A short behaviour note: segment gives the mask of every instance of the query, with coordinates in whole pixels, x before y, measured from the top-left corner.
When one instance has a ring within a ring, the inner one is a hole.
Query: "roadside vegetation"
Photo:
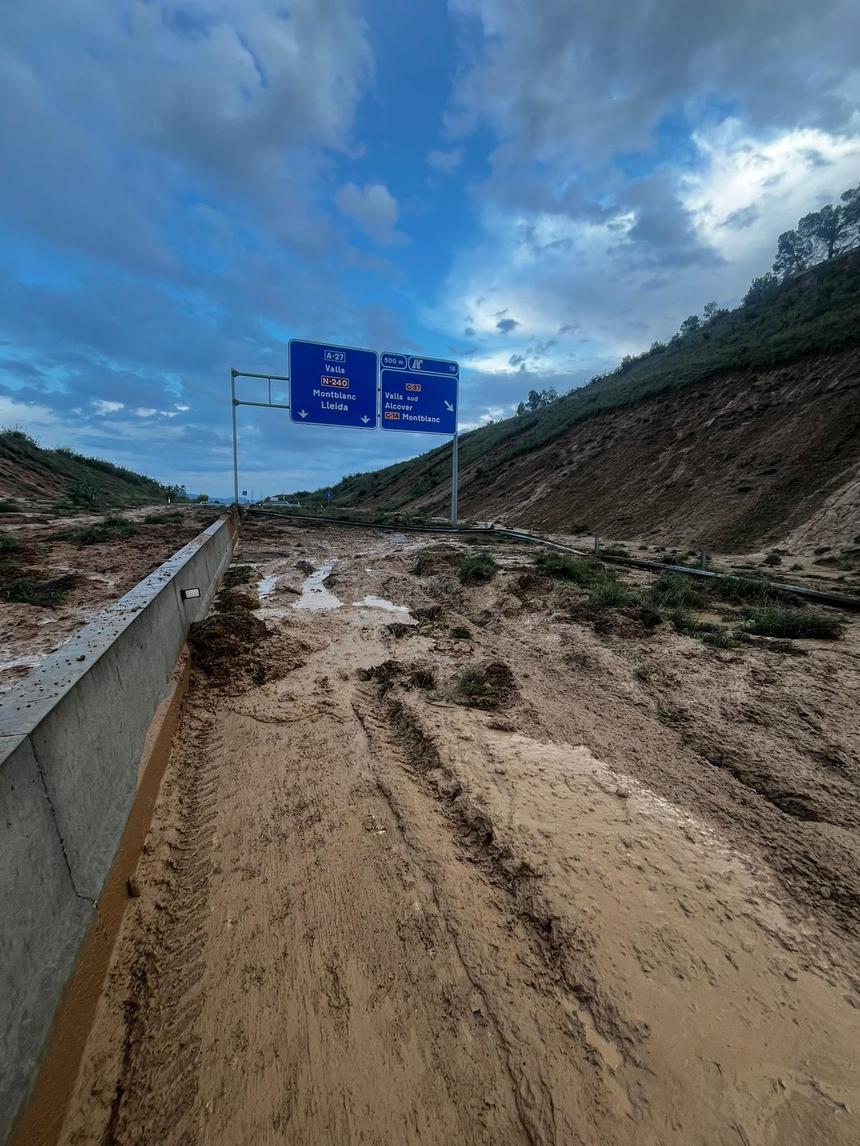
[[[826,614],[817,610],[770,606],[763,609],[746,611],[743,628],[747,631],[756,635],[792,639],[836,639],[841,638],[845,622],[839,615]]]
[[[61,531],[56,535],[59,540],[69,541],[80,546],[85,546],[127,539],[138,532],[136,524],[128,519],[116,516],[106,516],[102,522],[81,527]]]
[[[634,586],[623,581],[616,570],[592,559],[577,558],[550,551],[536,556],[533,567],[542,575],[584,590],[585,597],[572,606],[572,615],[579,618],[593,617],[606,627],[605,614],[614,610],[627,616],[636,623],[625,630],[631,635],[652,630],[661,624],[669,624],[677,632],[719,649],[733,649],[755,636],[778,638],[784,643],[796,639],[839,639],[842,635],[845,622],[839,615],[808,607],[804,602],[754,579],[734,577],[697,580],[675,571],[660,572],[647,586]],[[790,646],[781,651],[794,651]]]
[[[492,579],[498,568],[494,559],[489,553],[483,552],[475,554],[469,553],[462,554],[458,561],[458,579],[465,585],[471,585],[484,583]]]
[[[46,490],[56,489],[59,483],[64,491],[51,508],[58,516],[169,500],[178,501],[187,499],[184,487],[166,485],[132,470],[100,458],[85,456],[69,448],[43,449],[31,436],[18,427],[8,426],[0,429],[0,459],[10,461],[27,472],[34,486],[43,483]]]
[[[765,369],[812,354],[833,351],[860,344],[860,251],[835,248],[831,259],[820,242],[804,247],[800,263],[756,278],[739,307],[729,311],[709,302],[699,314],[688,316],[668,342],[655,342],[639,355],[627,355],[616,368],[561,396],[549,391],[532,391],[518,414],[460,436],[460,464],[464,482],[484,483],[498,475],[498,460],[484,462],[496,450],[506,461],[558,439],[575,423],[607,411],[690,386],[731,370]],[[451,446],[446,444],[420,457],[372,472],[348,475],[333,488],[333,505],[342,509],[368,504],[395,511],[439,489],[441,495],[450,478]],[[325,499],[323,489],[291,495],[297,501],[318,504]]]

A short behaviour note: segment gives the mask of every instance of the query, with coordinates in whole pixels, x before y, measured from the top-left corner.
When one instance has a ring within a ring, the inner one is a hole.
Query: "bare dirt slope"
[[[805,359],[769,370],[735,372],[575,423],[560,437],[539,448],[517,455],[515,438],[460,469],[460,508],[462,516],[528,526],[537,530],[590,531],[621,539],[638,539],[736,552],[781,542],[789,533],[804,544],[850,546],[860,534],[860,501],[855,494],[860,471],[860,351],[855,349]],[[360,502],[364,507],[396,501],[402,510],[444,512],[449,488],[418,497],[409,493],[420,486],[432,463],[430,458],[417,460]]]
[[[247,525],[240,560],[255,562],[250,583],[222,594],[221,609],[194,638],[196,672],[126,918],[61,1140],[69,1145],[166,1143],[581,1144],[768,1146],[855,1143],[860,1137],[858,926],[860,911],[856,626],[839,642],[761,643],[724,651],[617,610],[586,618],[576,591],[534,571],[531,551],[500,550],[501,569],[488,584],[464,587],[454,573],[457,548],[399,535]]]

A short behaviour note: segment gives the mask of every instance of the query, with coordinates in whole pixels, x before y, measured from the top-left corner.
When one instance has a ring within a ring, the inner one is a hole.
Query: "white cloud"
[[[779,232],[794,226],[800,217],[826,203],[837,201],[840,193],[860,179],[860,135],[832,135],[817,129],[798,129],[758,140],[733,119],[710,132],[699,133],[694,137],[703,161],[699,168],[680,177],[680,196],[701,236],[733,264],[749,265],[752,257],[763,263],[770,262]]]
[[[849,137],[809,128],[758,136],[735,121],[695,136],[698,163],[661,172],[659,182],[644,180],[629,187],[614,213],[608,210],[601,222],[543,211],[513,210],[488,196],[481,208],[481,241],[457,255],[441,304],[424,314],[427,322],[441,330],[468,328],[473,350],[466,360],[471,368],[494,378],[510,378],[521,371],[559,375],[573,384],[675,332],[684,318],[713,298],[724,306],[736,306],[753,277],[770,269],[779,232],[794,226],[803,214],[837,198],[860,175],[860,134]],[[521,325],[502,334],[505,317],[514,317]]]
[[[101,399],[97,399],[92,402],[92,406],[96,416],[103,416],[120,411],[124,408],[125,403]]]
[[[452,174],[462,162],[464,151],[463,147],[456,147],[448,150],[434,149],[427,153],[427,161],[430,167],[445,174]]]
[[[475,49],[468,67],[458,76],[447,125],[456,138],[484,124],[496,133],[500,146],[495,159],[500,167],[543,164],[545,183],[555,176],[569,177],[572,166],[596,166],[618,152],[650,148],[653,132],[664,116],[681,110],[697,120],[709,117],[715,96],[735,104],[755,129],[803,124],[841,130],[856,107],[857,44],[860,39],[860,8],[855,0],[830,0],[814,6],[806,0],[784,0],[777,6],[732,0],[709,6],[682,0],[604,0],[599,4],[572,3],[568,0],[542,0],[538,7],[523,0],[449,0],[449,7],[467,23]]]
[[[387,246],[402,244],[407,241],[406,236],[396,230],[399,211],[397,201],[383,184],[375,183],[360,187],[350,181],[339,188],[335,196],[335,203],[341,213],[353,219],[369,237],[379,244]]]
[[[154,408],[148,408],[140,407],[133,410],[134,415],[141,418],[147,418],[155,415],[158,411]]]

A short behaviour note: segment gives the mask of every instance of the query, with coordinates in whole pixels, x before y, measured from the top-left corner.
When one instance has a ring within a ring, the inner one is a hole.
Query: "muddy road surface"
[[[774,1146],[856,1143],[860,1138],[858,923],[860,914],[856,625],[837,641],[765,642],[722,649],[624,609],[583,612],[580,590],[535,570],[533,550],[495,546],[496,569],[487,573],[484,550],[415,536],[249,522],[227,589],[192,642],[195,672],[150,832],[61,1138],[69,1146],[131,1144],[486,1144]]]

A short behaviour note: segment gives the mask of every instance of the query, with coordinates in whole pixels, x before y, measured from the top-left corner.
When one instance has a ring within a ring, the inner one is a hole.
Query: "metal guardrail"
[[[266,510],[250,507],[243,511],[250,515],[294,520],[313,523],[408,533],[412,532],[440,534],[449,536],[478,535],[509,539],[543,546],[584,558],[595,556],[591,551],[585,550],[532,533],[492,526],[459,526],[455,529],[450,526],[370,522],[351,519],[290,513],[276,510]],[[663,572],[670,571],[694,577],[741,581],[831,606],[851,611],[860,611],[860,597],[830,592],[811,587],[736,575],[631,557],[625,557],[600,551],[599,558],[602,562]]]

